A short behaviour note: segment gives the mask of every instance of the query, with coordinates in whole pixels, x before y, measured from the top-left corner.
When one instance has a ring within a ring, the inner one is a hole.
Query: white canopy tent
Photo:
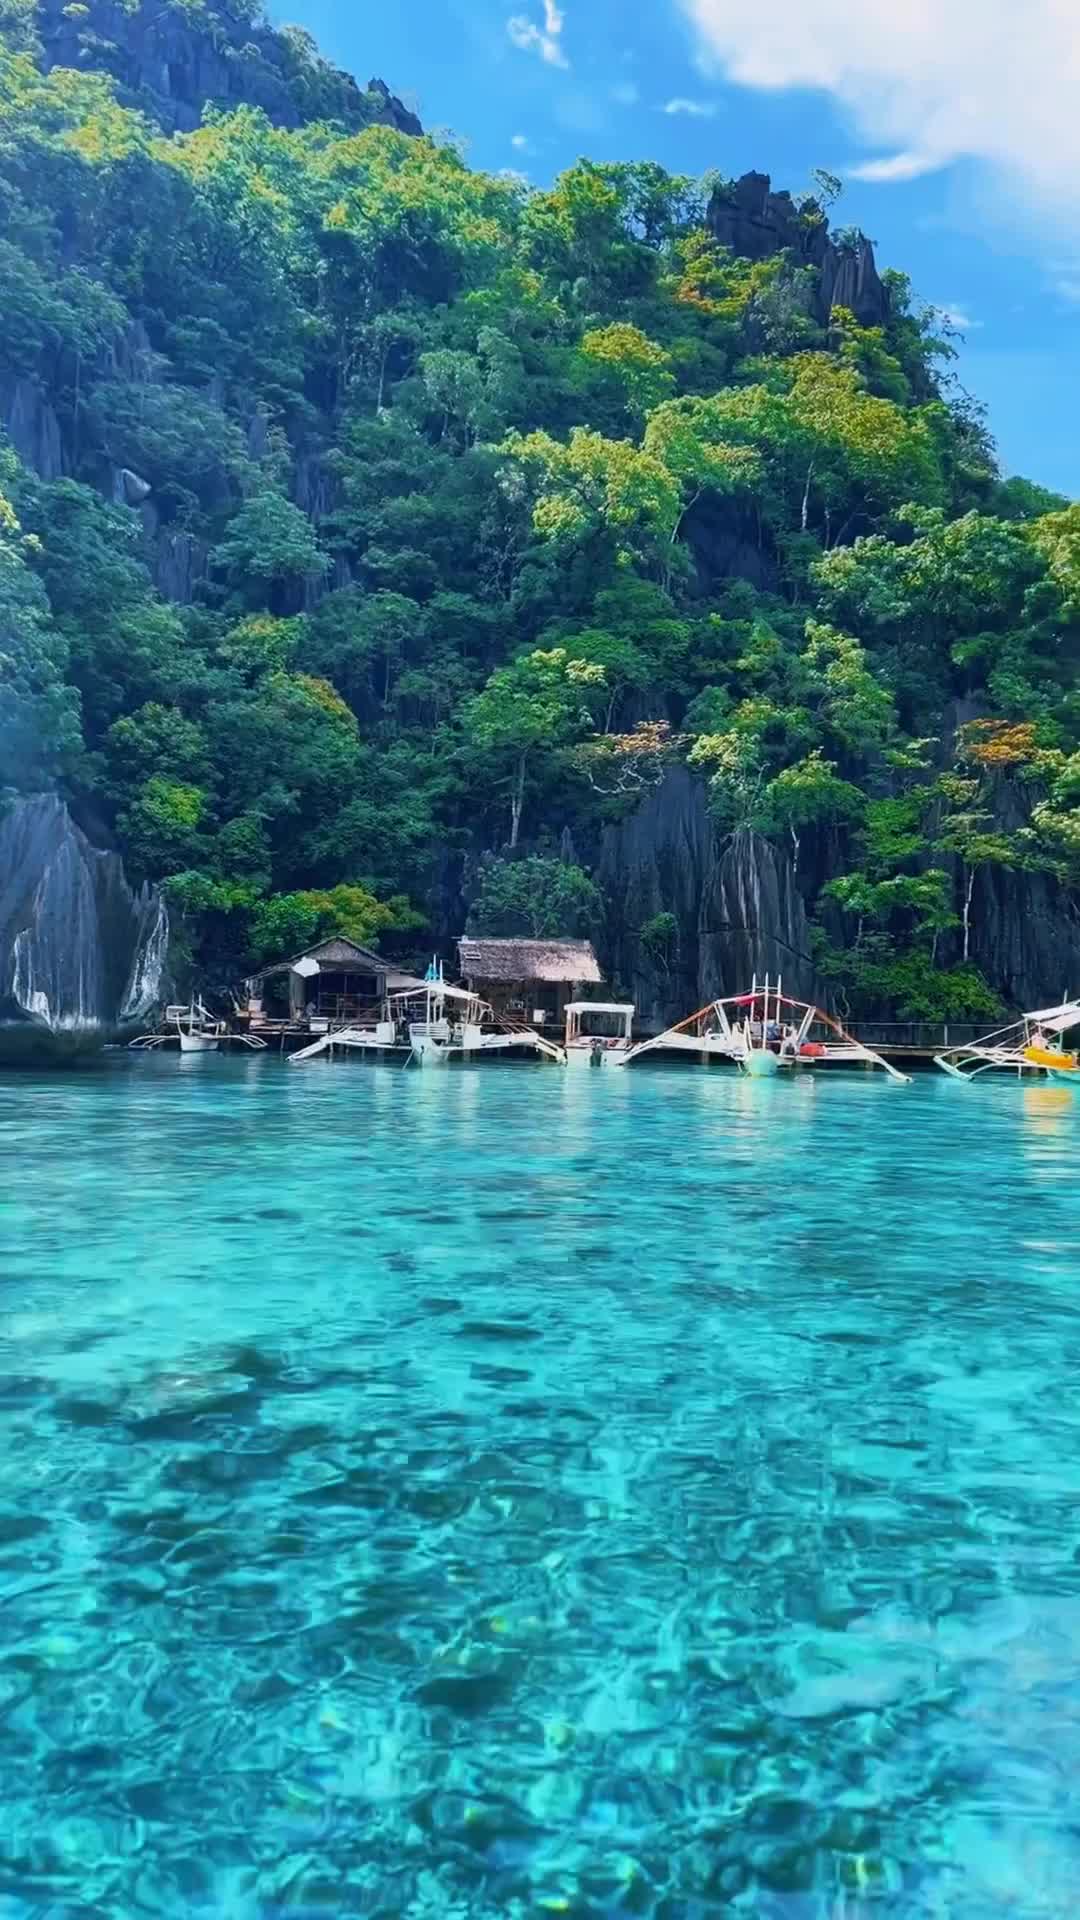
[[[1039,1027],[1045,1033],[1062,1034],[1080,1023],[1080,1000],[1069,1000],[1055,1007],[1028,1013],[1024,1019],[1030,1025]]]
[[[429,996],[434,1000],[446,1000],[480,1006],[484,1004],[479,996],[462,987],[450,986],[439,980],[432,980],[414,987],[392,994],[391,1001],[406,1001],[422,999]]]

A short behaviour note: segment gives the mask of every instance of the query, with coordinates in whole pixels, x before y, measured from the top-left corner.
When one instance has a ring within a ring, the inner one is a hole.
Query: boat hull
[[[215,1053],[219,1050],[220,1042],[218,1037],[195,1033],[189,1033],[181,1030],[179,1034],[180,1051],[185,1054],[208,1053]]]
[[[628,1048],[604,1048],[595,1057],[588,1045],[571,1045],[566,1048],[566,1062],[571,1069],[578,1070],[596,1067],[605,1069],[623,1064]]]
[[[767,1048],[748,1051],[741,1062],[744,1072],[751,1078],[769,1078],[775,1076],[779,1069],[779,1061],[777,1055]]]

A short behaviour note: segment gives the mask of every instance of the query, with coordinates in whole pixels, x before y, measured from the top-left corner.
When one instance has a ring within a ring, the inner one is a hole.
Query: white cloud
[[[542,28],[525,14],[512,16],[507,22],[507,33],[512,43],[521,51],[534,52],[547,64],[566,69],[570,64],[560,43],[565,21],[565,15],[555,0],[542,0],[544,24]]]
[[[862,181],[880,183],[891,183],[912,180],[938,169],[945,163],[940,157],[908,151],[883,158],[864,162],[846,169],[849,176]]]
[[[734,82],[759,89],[812,88],[829,92],[849,112],[860,135],[879,149],[896,149],[891,159],[869,162],[859,171],[862,178],[900,180],[963,157],[993,170],[995,188],[1017,198],[1035,194],[1039,215],[1080,222],[1080,48],[1076,0],[856,0],[774,0],[768,8],[746,9],[745,0],[679,0],[699,34],[702,49]]]
[[[520,152],[526,153],[530,151],[530,143],[526,135],[518,133],[511,137],[511,146],[516,150]]]
[[[983,322],[970,316],[964,307],[957,305],[946,305],[938,308],[942,315],[952,328],[961,333],[966,333],[982,327]]]
[[[678,96],[668,100],[661,110],[667,115],[683,115],[700,118],[713,118],[716,112],[715,104],[684,97]]]
[[[1080,305],[1080,277],[1059,279],[1055,284],[1055,290],[1060,297],[1070,305]]]
[[[633,82],[626,82],[614,86],[611,90],[611,98],[617,104],[624,107],[632,107],[637,104],[640,96],[638,86]]]

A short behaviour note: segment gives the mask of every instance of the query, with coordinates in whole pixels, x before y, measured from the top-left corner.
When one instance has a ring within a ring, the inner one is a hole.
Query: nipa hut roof
[[[386,974],[390,968],[386,958],[344,936],[330,936],[299,955],[294,955],[291,959],[276,963],[260,971],[254,978],[262,979],[290,971],[300,959],[315,959],[324,967],[361,970],[377,974]]]
[[[602,982],[602,975],[591,942],[581,940],[500,939],[464,937],[458,941],[460,969],[466,979],[487,982],[533,982],[581,984]]]

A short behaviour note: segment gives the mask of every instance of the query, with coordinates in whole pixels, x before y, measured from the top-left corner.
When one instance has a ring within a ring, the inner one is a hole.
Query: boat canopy
[[[464,988],[447,985],[441,981],[433,980],[390,995],[392,1001],[411,1000],[429,997],[436,999],[452,1000],[464,1003],[480,1003],[480,996]]]
[[[607,1003],[595,1001],[568,1002],[565,1009],[567,1014],[576,1014],[599,1013],[623,1016],[635,1013],[635,1003]]]
[[[1049,1009],[1029,1012],[1025,1017],[1028,1023],[1037,1024],[1046,1031],[1060,1034],[1080,1023],[1080,1000],[1071,1000]]]

